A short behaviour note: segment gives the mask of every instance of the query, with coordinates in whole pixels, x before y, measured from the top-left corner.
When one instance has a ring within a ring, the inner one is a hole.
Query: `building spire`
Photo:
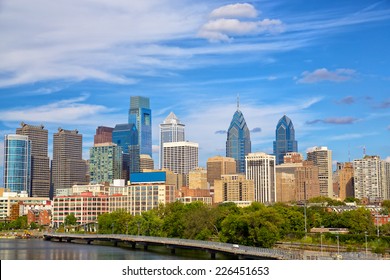
[[[239,94],[237,94],[237,111],[239,111]]]

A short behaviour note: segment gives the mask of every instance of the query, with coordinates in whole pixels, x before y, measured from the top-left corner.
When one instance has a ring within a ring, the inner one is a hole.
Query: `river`
[[[102,245],[93,245],[45,241],[42,239],[36,239],[0,239],[0,260],[205,260],[210,259],[210,255],[206,252],[194,250],[184,250],[177,249],[175,254],[171,254],[169,250],[163,247],[148,247],[148,251],[138,248],[135,249]],[[217,259],[223,260],[229,258],[217,253]]]

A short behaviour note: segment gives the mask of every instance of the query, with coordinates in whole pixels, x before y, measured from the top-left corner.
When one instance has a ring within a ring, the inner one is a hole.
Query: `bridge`
[[[145,250],[147,250],[149,246],[163,246],[170,250],[173,255],[176,249],[192,249],[205,251],[209,253],[211,259],[216,259],[216,254],[233,255],[240,259],[268,259],[272,260],[301,259],[302,257],[299,252],[282,249],[273,249],[252,247],[226,243],[205,241],[170,238],[144,236],[140,236],[117,234],[77,234],[55,233],[48,233],[43,235],[45,240],[49,241],[68,242],[75,242],[87,244],[92,244],[97,241],[104,242],[109,242],[116,246],[120,243],[131,246],[134,249],[141,246]]]

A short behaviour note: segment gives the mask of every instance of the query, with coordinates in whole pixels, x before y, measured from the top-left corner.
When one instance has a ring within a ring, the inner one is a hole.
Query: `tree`
[[[65,218],[64,223],[66,226],[70,226],[78,224],[77,223],[77,219],[74,214],[75,213],[72,213],[68,215]]]

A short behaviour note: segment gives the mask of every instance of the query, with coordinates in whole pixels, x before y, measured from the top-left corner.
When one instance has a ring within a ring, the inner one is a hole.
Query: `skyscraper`
[[[213,189],[215,180],[217,180],[221,179],[221,176],[227,174],[235,174],[237,171],[236,166],[236,162],[233,158],[218,156],[214,156],[216,157],[212,157],[207,160],[207,181],[209,184],[211,189],[212,187]]]
[[[190,170],[192,170],[198,167],[198,143],[188,142],[172,142],[170,143],[164,143],[163,145],[164,161],[163,159],[164,164],[163,168],[166,168],[177,174],[188,174]]]
[[[284,162],[283,158],[287,153],[292,152],[298,152],[298,145],[296,140],[295,142],[295,132],[293,124],[291,120],[285,115],[279,120],[279,121],[276,127],[276,141],[273,142],[273,152],[276,157],[276,164],[280,164]]]
[[[53,150],[52,173],[52,178],[53,192],[55,196],[57,189],[71,188],[75,183],[86,183],[86,164],[82,157],[82,135],[76,130],[67,130],[59,128],[57,133],[54,134],[53,139]]]
[[[113,142],[112,139],[112,133],[114,129],[115,128],[110,127],[100,126],[96,129],[96,133],[94,136],[94,144],[110,143]]]
[[[179,119],[177,117],[173,112],[171,112],[160,126],[160,169],[164,166],[163,161],[163,145],[164,143],[185,141],[185,125],[181,123]]]
[[[131,124],[135,124],[138,131],[138,144],[140,147],[140,154],[147,154],[152,156],[152,118],[149,99],[150,98],[138,96],[130,96],[130,105],[128,123]]]
[[[236,162],[237,173],[245,173],[245,156],[251,152],[250,132],[245,121],[244,117],[242,113],[239,109],[239,102],[237,102],[237,110],[234,114],[227,133],[226,150],[226,156],[234,158]]]
[[[91,183],[102,183],[106,182],[113,183],[114,179],[122,179],[122,148],[113,143],[95,144],[90,150],[90,159],[89,163],[90,179]]]
[[[31,195],[31,140],[29,140],[28,136],[20,135],[15,135],[5,135],[4,142],[4,187],[10,189],[11,192],[20,192],[24,191]]]
[[[39,197],[49,197],[50,189],[50,160],[48,156],[48,130],[44,129],[44,125],[37,126],[29,125],[22,122],[21,127],[16,129],[16,134],[28,136],[28,138],[31,142],[31,191],[30,196]]]
[[[255,153],[250,153],[245,157],[246,161],[246,178],[250,180],[254,180],[255,197],[255,201],[263,203],[272,203],[276,202],[276,183],[275,160],[275,156],[266,154],[261,152]]]
[[[313,162],[313,164],[319,168],[318,172],[318,176],[320,185],[320,196],[328,197],[332,198],[333,196],[332,164],[332,151],[325,147],[314,147],[311,151],[307,152],[307,160]]]

